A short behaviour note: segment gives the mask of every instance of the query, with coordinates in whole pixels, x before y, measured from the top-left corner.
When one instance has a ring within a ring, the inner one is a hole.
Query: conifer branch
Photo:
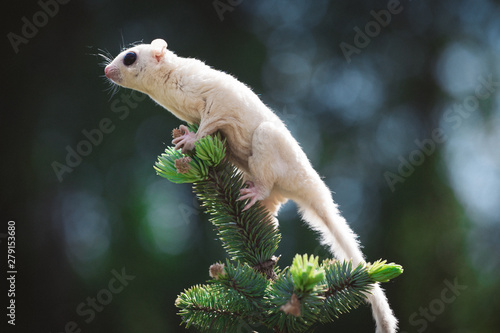
[[[175,183],[192,183],[194,191],[211,217],[210,221],[215,227],[221,241],[230,258],[225,264],[217,263],[210,267],[211,279],[208,284],[191,287],[179,295],[175,303],[186,327],[194,326],[202,331],[235,332],[245,325],[261,325],[280,333],[310,331],[315,324],[332,322],[341,315],[363,304],[367,294],[375,283],[386,282],[400,275],[404,271],[400,265],[378,261],[372,264],[361,264],[353,269],[351,262],[340,262],[333,260],[324,260],[320,266],[318,257],[304,255],[295,257],[291,266],[280,271],[276,265],[279,258],[275,256],[281,236],[272,216],[258,203],[243,212],[244,203],[238,200],[243,183],[242,175],[229,161],[226,157],[224,140],[218,134],[200,139],[195,144],[195,150],[186,155],[170,147],[159,157],[154,167],[158,174]],[[173,135],[179,135],[179,130],[174,130]]]

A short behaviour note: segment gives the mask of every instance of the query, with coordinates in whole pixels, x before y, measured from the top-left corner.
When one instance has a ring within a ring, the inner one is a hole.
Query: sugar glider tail
[[[355,267],[360,263],[365,262],[356,235],[349,226],[346,221],[341,215],[336,205],[333,200],[329,189],[318,176],[311,186],[305,186],[301,192],[300,198],[294,198],[304,219],[310,226],[321,234],[322,238],[322,243],[328,246],[335,257],[340,260],[352,260]],[[373,316],[377,325],[376,333],[395,333],[397,330],[397,320],[392,311],[383,290],[376,284],[367,295],[367,300],[371,303]]]
[[[389,305],[387,298],[383,290],[378,283],[377,283],[371,291],[371,294],[367,297],[372,306],[372,313],[377,325],[376,333],[394,333],[397,331],[397,327],[398,321]]]

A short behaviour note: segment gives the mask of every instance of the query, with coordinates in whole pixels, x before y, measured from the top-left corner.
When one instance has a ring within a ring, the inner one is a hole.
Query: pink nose
[[[108,65],[107,67],[106,65],[104,72],[105,72],[105,76],[109,78],[110,69],[110,65]]]

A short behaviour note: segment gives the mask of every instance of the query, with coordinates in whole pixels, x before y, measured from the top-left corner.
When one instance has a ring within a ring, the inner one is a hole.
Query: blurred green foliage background
[[[0,116],[2,156],[0,236],[5,237],[7,220],[16,220],[17,243],[16,324],[14,332],[185,332],[173,304],[177,294],[184,289],[207,280],[209,265],[226,257],[207,218],[198,205],[188,185],[175,185],[155,175],[152,164],[171,140],[170,131],[181,122],[146,97],[122,88],[113,96],[103,75],[102,59],[96,55],[106,50],[115,56],[128,43],[164,38],[177,55],[199,58],[247,83],[286,123],[324,179],[353,229],[358,233],[368,260],[388,259],[404,266],[405,274],[384,286],[404,332],[495,332],[500,326],[500,264],[500,93],[500,5],[494,0],[401,1],[259,0],[78,1],[10,1],[3,4],[2,111]],[[294,203],[288,203],[280,213],[282,267],[289,265],[295,253],[329,255],[298,217]],[[340,318],[335,324],[317,328],[317,332],[371,332],[375,331],[368,305]],[[0,238],[3,256],[6,239]],[[80,157],[67,157],[73,149]]]

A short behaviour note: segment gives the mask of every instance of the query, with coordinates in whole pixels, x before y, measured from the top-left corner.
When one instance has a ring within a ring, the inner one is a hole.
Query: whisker
[[[97,56],[103,59],[103,61],[99,64],[104,67],[106,66],[113,61],[114,58],[109,51],[101,49],[98,49],[99,52],[101,52],[95,55]]]
[[[123,30],[120,31],[121,37],[121,41],[120,50],[124,50],[125,46],[125,43],[124,39]]]
[[[101,59],[99,63],[100,66],[105,67],[108,65],[112,62],[114,58],[112,54],[108,51],[103,49],[98,49],[99,53],[93,54],[95,56]],[[106,83],[107,84],[107,88],[105,88],[105,91],[110,94],[109,101],[115,96],[119,89],[119,85],[115,84],[112,80],[106,77],[104,73],[99,76],[102,77]]]
[[[108,86],[105,90],[106,92],[110,94],[109,100],[107,101],[111,101],[118,91],[120,87],[120,86],[115,83],[104,75],[100,75],[100,77],[104,78]]]
[[[139,41],[132,42],[127,45],[124,45],[122,49],[120,50],[123,51],[124,51],[132,47],[143,44],[143,40],[139,40]]]

